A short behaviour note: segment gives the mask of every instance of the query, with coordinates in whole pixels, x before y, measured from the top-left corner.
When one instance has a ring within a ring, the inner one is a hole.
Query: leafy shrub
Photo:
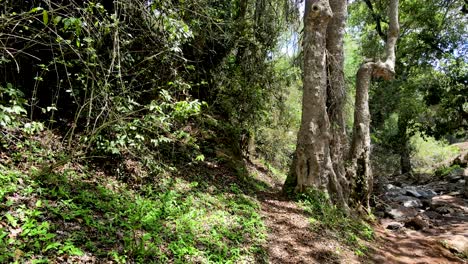
[[[5,88],[0,85],[0,128],[8,128],[19,127],[20,125],[18,118],[24,116],[27,112],[25,108],[27,102],[24,98],[24,94],[18,89],[14,88],[11,83],[7,83]]]
[[[460,165],[453,165],[451,166],[444,166],[440,167],[435,170],[434,175],[440,177],[445,177],[451,174],[451,173],[461,169]]]
[[[457,147],[451,146],[445,141],[441,140],[436,140],[435,138],[426,136],[424,137],[419,134],[417,134],[411,138],[411,144],[414,148],[414,152],[412,157],[412,161],[416,169],[423,171],[431,170],[435,164],[441,163],[451,158],[456,156],[459,152]]]

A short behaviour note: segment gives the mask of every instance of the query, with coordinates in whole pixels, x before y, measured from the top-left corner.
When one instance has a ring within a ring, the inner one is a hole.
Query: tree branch
[[[370,10],[373,18],[374,18],[376,24],[376,28],[378,35],[383,39],[381,40],[387,41],[387,36],[383,31],[381,25],[382,19],[380,15],[375,12],[371,1],[369,0],[364,0],[364,1]]]
[[[391,0],[389,8],[389,18],[390,22],[389,26],[388,35],[386,46],[386,60],[385,64],[389,66],[391,71],[394,72],[396,57],[395,53],[395,49],[396,43],[398,39],[400,29],[399,24],[399,12],[398,8],[399,0]]]

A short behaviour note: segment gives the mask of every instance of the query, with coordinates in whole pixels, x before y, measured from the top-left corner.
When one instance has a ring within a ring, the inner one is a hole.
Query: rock
[[[391,208],[387,211],[385,212],[387,216],[393,219],[397,220],[401,220],[416,216],[418,213],[418,211],[414,208],[408,208],[401,206],[397,208]]]
[[[403,224],[398,222],[393,222],[389,223],[386,227],[386,229],[392,230],[396,230],[395,231],[400,229],[403,228]]]
[[[385,187],[386,193],[385,191],[385,196],[392,197],[403,195],[405,194],[405,190],[392,184],[387,184]]]
[[[457,157],[453,160],[452,165],[459,165],[461,167],[467,167],[468,163],[468,151],[464,151],[466,152],[462,153]]]
[[[418,214],[418,216],[411,218],[405,222],[404,226],[415,230],[423,230],[427,228],[428,227],[428,223],[420,216]]]
[[[446,193],[447,191],[447,187],[449,183],[445,181],[436,181],[438,182],[433,182],[425,185],[426,188],[429,188],[437,193]]]
[[[410,195],[417,198],[422,198],[422,194],[421,194],[413,187],[408,187],[412,189],[407,189],[406,192],[406,194]]]
[[[403,205],[406,207],[416,207],[418,208],[423,206],[420,200],[414,199],[416,200],[409,200],[404,202]]]
[[[459,169],[455,169],[446,176],[446,178],[449,182],[453,183],[457,182],[463,178],[464,174],[464,169],[462,168],[457,168]]]
[[[387,212],[386,213],[393,219],[399,219],[404,218],[405,214],[400,210],[396,209],[392,209]]]
[[[454,191],[447,194],[449,196],[458,196],[462,194],[458,191]]]
[[[414,207],[418,208],[423,206],[422,202],[418,199],[417,198],[403,195],[399,195],[401,196],[397,196],[391,199],[392,201],[401,203],[405,207]]]
[[[447,206],[440,206],[442,207],[438,207],[433,210],[442,215],[450,214],[453,214],[454,213],[454,209]]]
[[[430,199],[421,199],[421,201],[424,209],[425,208],[430,208],[432,204],[432,200]]]
[[[444,246],[452,252],[459,254],[467,254],[468,252],[468,238],[462,235],[453,235],[449,237],[448,237],[442,241]]]
[[[437,195],[437,193],[432,190],[421,187],[410,186],[405,188],[405,194],[410,195],[414,197],[419,198],[429,199]]]

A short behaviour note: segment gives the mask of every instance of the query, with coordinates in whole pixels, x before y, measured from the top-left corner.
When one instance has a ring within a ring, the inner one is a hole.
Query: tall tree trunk
[[[347,169],[348,176],[351,180],[351,185],[352,191],[351,198],[357,205],[361,205],[369,209],[369,201],[372,190],[373,180],[370,164],[370,117],[368,101],[368,92],[372,77],[377,78],[381,77],[386,80],[390,80],[394,77],[395,59],[395,48],[399,33],[398,10],[398,0],[390,0],[389,11],[389,30],[386,45],[386,61],[368,62],[362,64],[357,74],[357,80],[355,110],[355,116],[352,141],[349,158],[350,158],[350,165]]]
[[[409,140],[411,140],[410,139],[407,132],[408,126],[408,119],[403,116],[400,116],[398,120],[398,134],[397,142],[399,151],[400,159],[400,165],[401,173],[403,174],[408,173],[412,171],[411,160],[411,148]]]
[[[410,149],[409,151],[408,146],[406,146],[405,145],[400,154],[400,161],[401,173],[403,174],[410,173],[412,170],[411,160],[410,153]]]
[[[292,168],[285,185],[286,189],[290,184],[294,184],[295,190],[301,192],[309,188],[316,188],[329,193],[333,200],[341,206],[346,207],[346,203],[341,186],[340,182],[336,175],[332,161],[330,148],[331,132],[330,123],[327,111],[327,68],[326,45],[327,32],[328,24],[332,15],[332,11],[328,0],[307,0],[304,17],[304,40],[303,44],[304,56],[304,73],[303,82],[304,88],[301,127],[298,136],[298,141]]]
[[[326,45],[328,53],[327,58],[328,87],[327,88],[327,108],[331,126],[330,153],[338,183],[342,190],[345,200],[347,200],[349,195],[349,184],[345,174],[344,154],[347,150],[347,142],[344,107],[346,96],[346,89],[344,73],[344,38],[347,15],[347,0],[329,0],[333,15],[328,26],[327,33],[327,41]]]

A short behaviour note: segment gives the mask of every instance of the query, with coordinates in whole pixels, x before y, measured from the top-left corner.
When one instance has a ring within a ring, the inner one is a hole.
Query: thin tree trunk
[[[354,202],[365,207],[366,209],[370,208],[369,203],[370,195],[372,191],[373,179],[370,164],[370,117],[368,101],[368,93],[372,77],[377,78],[381,77],[386,80],[390,80],[394,77],[395,59],[395,48],[399,33],[398,10],[398,0],[390,0],[389,13],[389,29],[386,46],[386,61],[368,62],[362,64],[357,74],[357,80],[355,110],[355,116],[352,142],[350,152],[350,165],[347,169],[348,176],[351,180],[352,189],[352,193],[351,197]]]
[[[406,147],[400,154],[400,161],[401,173],[403,174],[410,173],[412,170],[411,160],[409,151]]]
[[[374,68],[374,62],[369,62],[362,65],[358,71],[357,76],[357,81],[355,107],[353,135],[350,151],[350,167],[347,168],[348,172],[348,176],[351,180],[351,188],[352,192],[351,197],[352,201],[356,203],[356,205],[362,205],[369,209],[369,200],[372,189],[372,174],[370,166],[370,115],[368,101],[368,92]]]

